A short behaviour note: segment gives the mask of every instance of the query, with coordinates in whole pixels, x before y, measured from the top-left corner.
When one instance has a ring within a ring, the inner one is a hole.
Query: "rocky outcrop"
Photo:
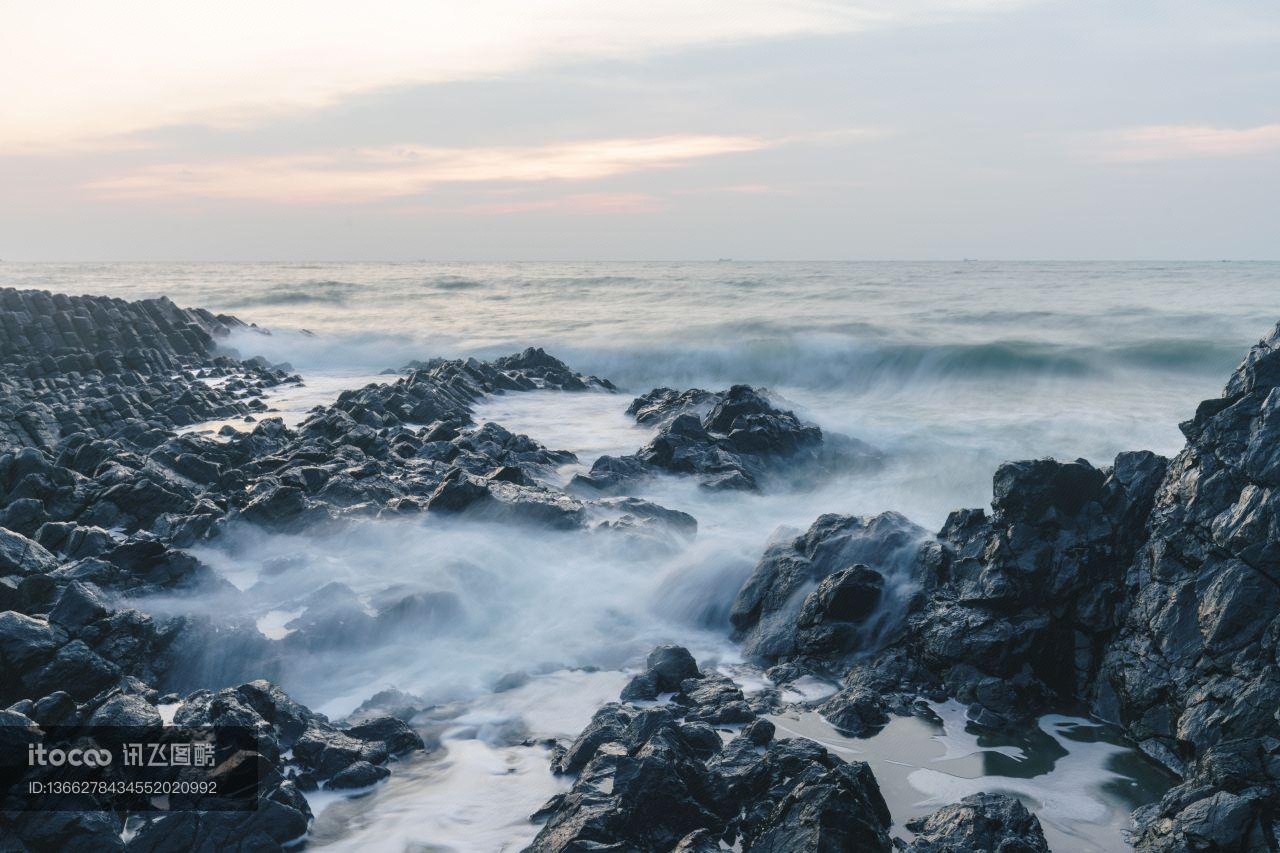
[[[669,645],[652,652],[642,677],[663,693],[678,683],[680,691],[665,705],[610,704],[599,710],[577,740],[561,749],[554,765],[557,772],[578,774],[570,791],[554,796],[533,818],[545,822],[528,850],[541,852],[593,849],[644,850],[718,850],[722,841],[744,851],[839,850],[890,851],[890,815],[873,776],[865,763],[847,763],[816,743],[803,739],[773,740],[773,726],[756,718],[741,699],[741,692],[723,677],[703,674],[687,650]],[[712,726],[727,723],[751,723],[726,744]],[[742,716],[725,720],[722,709],[740,705]]]
[[[947,693],[971,705],[971,715],[991,726],[1025,718],[1051,705],[1068,706],[1086,701],[1099,668],[1104,648],[1118,624],[1124,572],[1146,537],[1145,518],[1166,465],[1164,458],[1144,452],[1120,454],[1109,469],[1097,469],[1083,460],[1067,463],[1045,460],[1004,464],[995,474],[993,514],[965,510],[953,513],[940,533],[924,581],[932,594],[909,618],[905,643],[924,667],[941,681]]]
[[[968,705],[969,718],[983,727],[1014,727],[1049,709],[1084,705],[1123,726],[1147,754],[1185,779],[1157,804],[1139,810],[1135,838],[1138,849],[1238,851],[1274,849],[1280,792],[1280,645],[1280,498],[1280,325],[1246,357],[1219,399],[1205,401],[1182,427],[1188,445],[1172,462],[1149,452],[1121,453],[1107,469],[1076,461],[1037,460],[1004,464],[995,474],[992,509],[954,511],[938,534],[918,547],[904,573],[919,585],[893,637],[878,653],[849,661],[842,630],[868,607],[874,612],[875,576],[844,562],[813,559],[825,547],[841,550],[842,521],[826,516],[803,538],[771,548],[739,595],[732,618],[749,651],[764,662],[785,661],[792,669],[843,672],[845,687],[820,709],[835,725],[854,735],[875,728],[886,710],[907,711],[914,696],[955,697]],[[890,576],[873,555],[859,561],[877,575]],[[846,617],[827,630],[832,609]]]
[[[730,612],[730,621],[745,653],[762,662],[771,663],[808,657],[828,660],[835,666],[848,655],[865,650],[888,615],[907,602],[898,600],[897,587],[905,586],[927,561],[920,554],[927,538],[927,532],[896,512],[870,517],[823,515],[802,535],[770,545],[736,596]],[[893,578],[892,588],[886,591],[886,577]]]
[[[176,811],[157,821],[147,816],[125,845],[121,840],[121,815],[112,812],[88,813],[70,823],[62,813],[0,811],[0,832],[32,849],[125,849],[132,850],[219,849],[249,845],[257,849],[278,849],[303,837],[312,815],[301,793],[321,786],[336,789],[370,786],[388,775],[387,763],[399,755],[424,748],[420,737],[400,720],[385,716],[366,716],[357,723],[341,727],[293,702],[278,687],[261,680],[218,691],[199,690],[181,700],[159,694],[180,666],[189,674],[192,625],[188,619],[157,620],[138,611],[119,607],[92,582],[72,579],[53,593],[51,603],[30,605],[43,616],[10,611],[0,613],[0,665],[7,675],[0,690],[0,703],[10,706],[0,724],[39,739],[42,727],[117,726],[158,729],[163,719],[156,705],[163,701],[179,704],[173,720],[183,726],[244,726],[256,734],[255,753],[238,753],[235,760],[256,762],[258,808],[253,812],[208,810]],[[201,655],[219,655],[217,638],[202,634],[194,643]],[[207,680],[224,680],[228,673],[206,674]],[[250,660],[238,651],[230,659]]]
[[[979,850],[994,853],[1048,853],[1049,849],[1038,820],[1017,800],[1005,795],[981,793],[964,798],[958,803],[946,806],[924,818],[908,822],[907,828],[916,834],[910,843],[898,841],[897,848],[906,853],[974,853]]]
[[[758,490],[765,479],[784,470],[790,474],[813,473],[825,466],[871,464],[879,460],[879,453],[861,442],[841,436],[825,436],[817,426],[803,423],[792,412],[775,407],[763,392],[745,385],[738,385],[716,394],[696,389],[680,393],[668,388],[658,388],[633,401],[628,411],[639,423],[660,425],[659,434],[635,454],[621,457],[601,456],[588,474],[575,477],[572,486],[583,491],[614,491],[633,481],[658,473],[698,476],[700,486],[714,490],[733,489]]]
[[[1187,850],[1220,851],[1270,851],[1277,847],[1276,820],[1277,789],[1280,785],[1280,744],[1272,737],[1235,739],[1208,748],[1194,759],[1182,783],[1172,788],[1159,801],[1136,810],[1134,840],[1136,848],[1153,853],[1170,853]]]
[[[263,407],[258,401],[265,389],[288,379],[286,373],[259,360],[242,361],[216,352],[216,341],[243,324],[238,319],[198,309],[180,309],[165,297],[134,302],[104,297],[70,296],[0,288],[0,454],[31,446],[52,453],[66,437],[79,433],[108,438],[130,430],[137,436],[215,418],[243,417]]]
[[[1188,776],[1189,782],[1168,797],[1143,833],[1152,849],[1176,849],[1180,842],[1215,850],[1248,849],[1262,819],[1272,822],[1280,801],[1275,754],[1280,737],[1280,531],[1280,325],[1251,351],[1218,398],[1203,402],[1192,419],[1181,425],[1188,446],[1172,461],[1157,492],[1147,527],[1148,541],[1125,576],[1125,614],[1117,638],[1109,645],[1095,691],[1099,711],[1122,722],[1147,753]]]
[[[420,737],[399,719],[366,708],[357,719],[339,726],[295,703],[261,676],[280,672],[281,656],[293,649],[380,642],[406,634],[449,629],[463,614],[451,593],[403,589],[376,598],[370,609],[335,585],[316,592],[278,644],[262,636],[249,619],[153,618],[129,605],[148,594],[198,590],[234,600],[241,595],[180,548],[219,534],[230,522],[292,530],[349,517],[411,513],[456,514],[555,528],[594,528],[609,536],[680,540],[697,530],[693,518],[632,497],[583,502],[542,479],[574,458],[492,424],[475,425],[472,408],[483,395],[540,389],[614,391],[608,381],[576,374],[540,349],[490,361],[437,361],[396,381],[347,392],[294,429],[262,414],[266,389],[296,378],[261,361],[218,351],[217,344],[240,320],[176,307],[166,299],[137,302],[0,289],[0,557],[0,704],[4,739],[39,737],[42,726],[161,725],[160,702],[178,706],[174,720],[189,725],[235,724],[255,730],[258,746],[235,759],[255,765],[260,784],[256,812],[240,813],[198,808],[144,820],[123,835],[122,815],[110,812],[71,814],[0,813],[0,832],[25,849],[281,849],[302,839],[312,818],[302,791],[362,789],[384,780],[396,755],[425,747]],[[211,418],[244,420],[252,429],[224,428],[217,437],[174,430]]]
[[[497,515],[562,525],[581,524],[582,504],[534,483],[533,477],[574,459],[491,424],[472,429],[471,406],[486,394],[538,389],[613,390],[607,381],[577,374],[538,348],[488,362],[437,360],[397,381],[346,392],[293,431],[268,418],[246,434],[229,429],[224,442],[197,435],[174,436],[171,430],[205,419],[243,417],[265,410],[263,391],[291,377],[257,359],[241,360],[216,351],[216,342],[242,323],[235,318],[179,308],[166,299],[132,302],[98,297],[68,297],[33,291],[0,290],[0,322],[8,333],[0,343],[0,471],[0,524],[28,538],[49,522],[47,538],[68,555],[84,556],[107,545],[100,537],[74,533],[74,527],[156,532],[181,545],[210,534],[219,520],[234,515],[265,526],[296,526],[340,515],[426,509],[447,477],[465,474],[481,478],[465,500],[441,498],[439,509],[452,512],[490,496]]]

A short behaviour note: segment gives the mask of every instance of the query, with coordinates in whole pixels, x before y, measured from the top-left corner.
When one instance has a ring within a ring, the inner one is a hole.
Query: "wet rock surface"
[[[400,719],[369,706],[345,726],[310,712],[268,681],[289,648],[312,649],[336,642],[379,642],[406,630],[418,636],[459,619],[459,604],[451,594],[412,590],[378,599],[372,614],[336,585],[318,593],[290,626],[288,642],[273,644],[248,623],[193,617],[153,618],[130,604],[155,593],[238,595],[184,549],[240,522],[285,531],[362,516],[442,513],[550,528],[599,528],[604,535],[688,538],[697,530],[693,518],[636,498],[584,503],[541,480],[573,457],[491,424],[474,424],[471,407],[487,394],[534,390],[613,391],[608,381],[578,375],[540,349],[488,362],[436,360],[388,383],[345,392],[330,406],[318,407],[296,430],[265,414],[264,393],[280,383],[301,381],[286,369],[218,349],[231,330],[248,328],[236,318],[179,308],[166,299],[137,302],[3,289],[0,293],[0,620],[0,700],[4,735],[39,736],[41,726],[119,725],[159,727],[162,690],[180,725],[246,725],[258,734],[258,752],[237,758],[259,764],[258,809],[251,813],[191,811],[145,817],[124,836],[121,815],[109,813],[0,813],[0,833],[25,849],[280,849],[305,837],[312,816],[302,791],[366,789],[386,778],[398,757],[425,748],[421,737]],[[254,426],[246,431],[224,428],[217,437],[176,430],[210,419],[237,419]]]
[[[244,361],[215,353],[216,340],[245,325],[237,319],[199,309],[180,309],[165,297],[137,302],[101,297],[73,296],[0,287],[0,453],[15,453],[25,447],[53,452],[67,437],[79,433],[107,439],[123,433],[145,440],[148,432],[170,429],[209,419],[248,415],[264,389],[287,380],[287,373],[257,360]]]
[[[969,853],[973,851],[991,851],[995,853],[1048,853],[1049,849],[1038,820],[1017,800],[1004,795],[984,793],[966,797],[958,803],[946,806],[925,818],[909,822],[906,826],[916,834],[910,843],[898,842],[897,849],[911,853]]]
[[[926,531],[899,514],[891,512],[872,517],[823,515],[802,535],[770,545],[738,593],[728,616],[745,653],[767,664],[802,657],[813,651],[838,659],[861,649],[861,640],[870,638],[870,634],[861,630],[880,607],[884,584],[884,573],[915,572],[919,552],[925,545]]]
[[[462,617],[460,601],[438,590],[402,590],[365,603],[339,584],[315,591],[277,643],[243,620],[150,616],[135,607],[146,595],[236,594],[185,549],[241,523],[286,532],[372,517],[450,518],[600,533],[629,547],[680,548],[698,531],[693,517],[617,491],[657,473],[693,476],[706,488],[756,490],[786,478],[877,463],[878,454],[856,441],[823,434],[748,385],[717,391],[657,389],[634,400],[628,413],[659,434],[635,455],[602,458],[567,491],[551,475],[574,457],[473,417],[486,395],[543,390],[608,393],[617,389],[535,349],[491,361],[438,359],[411,365],[402,377],[346,392],[293,428],[268,415],[267,391],[296,379],[288,369],[217,348],[242,321],[157,299],[137,302],[0,289],[0,707],[3,737],[26,738],[44,726],[104,723],[157,726],[163,690],[181,722],[238,721],[260,732],[261,807],[251,815],[185,811],[124,830],[119,814],[0,814],[1,831],[30,849],[277,849],[304,837],[311,819],[303,790],[360,790],[381,782],[400,756],[426,746],[403,720],[418,709],[390,695],[341,724],[308,711],[271,684],[289,651],[381,642],[402,632],[447,630]],[[821,516],[807,531],[779,535],[735,596],[728,620],[745,653],[786,683],[810,672],[842,683],[816,710],[848,736],[868,735],[921,698],[957,697],[980,727],[1014,727],[1049,709],[1081,706],[1122,725],[1147,754],[1183,779],[1159,802],[1138,811],[1133,839],[1140,850],[1274,850],[1280,801],[1280,553],[1275,492],[1280,483],[1280,327],[1250,353],[1223,392],[1182,425],[1188,445],[1171,461],[1144,451],[1120,454],[1108,467],[1046,459],[1006,463],[995,473],[992,510],[957,510],[934,536],[897,514]],[[870,771],[803,739],[779,740],[763,714],[778,695],[748,698],[730,678],[704,670],[680,647],[659,647],[623,691],[553,763],[576,781],[544,807],[534,850],[627,849],[888,850],[890,818]],[[1013,800],[982,793],[915,823],[908,850],[1045,850],[1036,820]],[[214,436],[176,431],[205,420],[234,418],[253,425]]]
[[[759,490],[768,478],[814,473],[823,468],[877,464],[881,455],[867,444],[842,436],[825,436],[817,426],[802,422],[793,412],[776,407],[761,390],[737,384],[726,391],[717,393],[694,389],[680,393],[668,388],[657,388],[636,399],[627,410],[640,424],[660,426],[658,435],[635,454],[619,457],[601,456],[588,474],[575,476],[572,486],[581,492],[612,492],[656,473],[697,476],[700,486],[712,490]]]
[[[1145,451],[1122,453],[1107,468],[1048,459],[1006,463],[995,473],[992,510],[956,510],[935,537],[914,536],[912,548],[891,547],[902,526],[824,515],[804,536],[772,546],[738,594],[731,617],[746,650],[760,662],[842,677],[845,687],[818,709],[836,727],[856,736],[883,725],[886,711],[908,713],[915,698],[958,698],[979,727],[1014,728],[1053,708],[1082,707],[1122,725],[1147,755],[1184,779],[1159,802],[1137,812],[1134,840],[1138,850],[1274,850],[1280,771],[1280,678],[1276,655],[1280,626],[1280,569],[1275,489],[1279,482],[1280,327],[1251,351],[1219,399],[1205,401],[1182,427],[1188,446],[1172,461]],[[863,568],[880,575],[886,589],[894,579],[909,580],[916,590],[890,629],[853,662],[846,654],[866,634],[848,633],[866,607],[881,614],[885,604],[872,604],[876,582]],[[930,840],[923,831],[915,849],[998,849],[964,841]],[[965,815],[962,804],[941,811],[934,830]]]
[[[554,765],[556,772],[577,774],[572,789],[551,799],[533,818],[544,823],[529,851],[720,849],[722,843],[746,851],[835,850],[889,851],[890,815],[873,776],[866,764],[845,762],[815,742],[803,739],[774,740],[772,723],[755,717],[730,679],[700,672],[690,653],[680,647],[664,646],[650,654],[643,677],[664,688],[679,682],[679,691],[671,702],[660,705],[608,704],[595,714],[590,724],[572,744],[561,746]],[[722,724],[735,724],[735,729],[716,731]]]

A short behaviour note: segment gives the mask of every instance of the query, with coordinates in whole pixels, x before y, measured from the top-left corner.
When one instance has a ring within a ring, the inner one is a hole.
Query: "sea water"
[[[180,304],[231,313],[262,328],[239,331],[230,343],[243,354],[290,362],[307,384],[275,391],[267,400],[290,424],[346,387],[393,379],[379,372],[431,356],[490,356],[541,345],[579,370],[612,379],[624,393],[511,393],[482,402],[475,414],[580,458],[554,475],[564,481],[602,455],[633,452],[653,434],[623,414],[631,396],[660,385],[721,389],[739,381],[762,387],[825,430],[853,435],[885,451],[887,464],[877,471],[828,476],[767,494],[709,494],[678,478],[646,484],[644,496],[697,517],[698,537],[680,550],[636,553],[595,536],[434,520],[369,520],[335,533],[273,534],[242,526],[195,552],[235,586],[222,600],[150,602],[157,613],[198,610],[248,617],[272,641],[284,641],[308,594],[329,582],[343,583],[371,606],[388,593],[451,591],[462,605],[461,619],[439,630],[410,630],[369,643],[289,653],[279,680],[299,700],[337,718],[388,686],[412,693],[433,707],[417,721],[440,747],[403,763],[389,781],[357,799],[317,796],[315,843],[353,849],[517,849],[537,831],[524,817],[567,782],[550,776],[540,738],[573,736],[657,642],[683,642],[705,667],[721,667],[751,688],[762,683],[727,637],[727,608],[767,543],[806,528],[819,514],[897,511],[934,531],[951,509],[988,504],[994,468],[1004,460],[1048,456],[1107,464],[1120,450],[1149,449],[1172,455],[1183,443],[1176,425],[1221,387],[1246,350],[1280,318],[1280,265],[1264,263],[885,263],[0,265],[2,284],[133,298],[167,295]],[[1128,810],[1157,796],[1168,781],[1112,732],[1085,720],[1050,717],[1016,743],[980,743],[952,708],[938,706],[931,717],[899,719],[870,741],[848,741],[801,707],[777,719],[782,730],[817,738],[849,758],[872,761],[898,823],[980,789],[1012,792],[1037,811],[1056,849],[1123,850]],[[493,693],[498,679],[516,671],[531,678],[516,690]]]

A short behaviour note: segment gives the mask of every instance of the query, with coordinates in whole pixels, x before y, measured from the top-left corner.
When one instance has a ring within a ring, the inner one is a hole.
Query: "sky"
[[[1272,0],[849,0],[474,0],[464,3],[429,0],[228,0],[200,5],[157,0],[0,0],[0,260],[444,260],[1094,258],[1274,259],[1280,256],[1280,4]]]

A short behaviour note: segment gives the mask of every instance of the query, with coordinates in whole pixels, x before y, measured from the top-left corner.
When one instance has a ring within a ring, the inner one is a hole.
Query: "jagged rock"
[[[120,694],[109,699],[97,708],[87,722],[92,726],[130,727],[153,729],[159,729],[163,724],[161,716],[154,706],[141,697],[134,695]]]
[[[78,700],[86,700],[115,683],[122,674],[120,668],[114,663],[105,659],[79,638],[63,645],[49,662],[39,669],[27,676],[26,681],[32,694],[41,695],[63,688]]]
[[[397,755],[425,748],[422,738],[400,719],[387,715],[369,718],[344,730],[347,734],[360,740],[381,742],[388,755]]]
[[[555,763],[556,772],[579,773],[571,789],[552,798],[532,819],[546,821],[528,851],[717,849],[719,839],[737,843],[746,851],[787,851],[796,849],[889,851],[889,812],[866,764],[847,764],[810,740],[772,740],[772,725],[758,720],[722,749],[716,732],[704,723],[679,720],[706,706],[717,707],[734,688],[717,677],[698,677],[696,662],[680,647],[660,647],[651,658],[651,671],[660,668],[670,677],[694,671],[694,677],[684,679],[681,694],[668,706],[641,708],[617,704],[606,705]]]
[[[16,532],[0,527],[0,574],[18,574],[23,575],[45,573],[57,567],[58,561],[51,553],[38,543]]]
[[[111,610],[97,588],[89,584],[73,581],[63,589],[49,616],[50,621],[68,630],[74,631],[108,615]]]
[[[1217,743],[1246,738],[1280,737],[1280,723],[1273,712],[1280,703],[1280,679],[1275,666],[1276,637],[1280,631],[1280,549],[1276,533],[1280,517],[1280,500],[1274,492],[1280,467],[1279,415],[1280,403],[1280,326],[1253,349],[1231,378],[1221,398],[1202,402],[1193,419],[1181,425],[1189,443],[1170,464],[1151,509],[1147,540],[1123,581],[1128,614],[1109,649],[1095,695],[1102,712],[1123,722],[1148,753],[1179,770]]]
[[[703,722],[713,725],[748,723],[754,719],[755,715],[748,705],[740,688],[728,676],[710,675],[699,678],[686,678],[681,683],[679,692],[673,697],[673,701],[688,708],[685,713],[688,720]]]
[[[100,851],[122,851],[127,849],[121,837],[123,822],[121,816],[109,812],[87,811],[11,812],[0,815],[0,833],[13,842],[13,849],[37,851],[48,850],[67,851],[71,853],[96,853]]]
[[[910,577],[917,572],[927,537],[925,531],[899,514],[889,512],[873,517],[823,515],[801,536],[771,545],[735,598],[729,616],[746,654],[770,664],[808,650],[824,632],[812,630],[826,624],[827,605],[837,603],[840,615],[858,615],[875,582],[871,574],[886,575]],[[798,624],[810,590],[816,593],[807,618],[815,621]],[[820,586],[827,578],[846,568],[852,570],[826,586]],[[864,572],[852,568],[859,565],[872,567]],[[859,616],[866,622],[871,612]]]
[[[71,725],[77,717],[77,705],[70,695],[64,691],[55,691],[34,703],[32,719],[41,726]]]
[[[652,700],[656,699],[659,693],[658,683],[655,677],[647,672],[635,675],[622,690],[620,697],[623,701]]]
[[[852,737],[865,737],[889,722],[884,701],[877,692],[859,687],[847,687],[834,694],[820,705],[817,710],[826,720],[843,733]]]
[[[661,423],[659,434],[634,455],[623,457],[601,456],[587,475],[576,475],[571,485],[581,491],[596,492],[614,490],[635,479],[658,472],[698,475],[701,485],[712,490],[759,489],[762,480],[783,461],[793,470],[802,465],[836,462],[870,464],[879,460],[879,454],[868,446],[849,438],[838,442],[841,461],[823,455],[823,434],[818,427],[802,423],[792,412],[776,408],[760,390],[739,384],[717,395],[696,389],[679,394],[663,387],[634,400],[628,411],[642,423]]]
[[[15,413],[0,429],[0,450],[53,452],[77,434],[105,437],[131,430],[138,439],[150,428],[134,426],[149,423],[169,429],[202,420],[248,413],[239,392],[191,380],[183,372],[186,368],[207,367],[242,375],[256,388],[277,384],[286,378],[283,372],[262,363],[243,362],[215,352],[215,341],[243,323],[233,318],[197,309],[180,309],[166,298],[131,302],[103,297],[67,296],[2,288],[0,298],[0,410]]]
[[[455,513],[471,509],[488,501],[491,497],[488,485],[480,478],[465,474],[458,470],[457,476],[444,480],[431,496],[427,504],[429,511]]]
[[[336,790],[365,788],[372,785],[388,777],[391,772],[384,767],[378,766],[364,760],[359,760],[349,765],[334,775],[329,781],[327,788]]]
[[[1280,781],[1280,743],[1271,738],[1250,738],[1212,746],[1197,758],[1185,781],[1169,790],[1160,801],[1140,808],[1135,814],[1135,847],[1153,853],[1170,853],[1183,850],[1240,851],[1267,850],[1274,841],[1274,814],[1278,804],[1277,785]]]
[[[10,611],[0,613],[0,665],[7,674],[23,673],[51,658],[67,640],[65,632],[43,620]]]
[[[366,741],[325,726],[312,725],[293,744],[294,756],[320,779],[328,779],[357,762],[382,763],[388,756],[386,745],[378,741]]]
[[[77,525],[73,522],[45,522],[37,531],[35,539],[46,548],[72,560],[98,556],[110,550],[116,545],[116,541],[109,532],[99,527],[89,527]]]
[[[625,412],[642,425],[666,425],[682,414],[694,414],[700,418],[711,410],[719,401],[722,395],[699,389],[691,389],[681,392],[665,387],[652,390],[632,401]]]
[[[631,547],[649,547],[661,550],[679,549],[691,541],[697,535],[697,520],[689,514],[662,506],[643,499],[628,496],[603,498],[590,501],[585,506],[586,518],[596,520],[593,529],[624,536]]]
[[[717,853],[722,849],[718,840],[707,829],[698,829],[688,834],[672,849],[672,853]]]
[[[1017,800],[1004,795],[981,793],[966,797],[958,803],[943,807],[927,817],[908,822],[907,827],[917,835],[910,843],[899,842],[898,849],[910,853],[970,853],[974,851],[990,851],[994,853],[1048,853],[1049,849],[1038,820]]]
[[[765,746],[774,738],[776,728],[773,723],[765,719],[756,719],[743,728],[742,737],[756,746]]]
[[[816,589],[805,598],[796,621],[795,648],[802,655],[820,657],[853,651],[859,646],[858,627],[867,620],[879,605],[885,579],[880,573],[862,564],[839,570],[823,579]]]
[[[701,676],[694,658],[685,648],[675,645],[663,645],[655,648],[648,656],[646,662],[647,672],[653,679],[660,692],[667,692],[679,690],[686,679],[696,679]]]

